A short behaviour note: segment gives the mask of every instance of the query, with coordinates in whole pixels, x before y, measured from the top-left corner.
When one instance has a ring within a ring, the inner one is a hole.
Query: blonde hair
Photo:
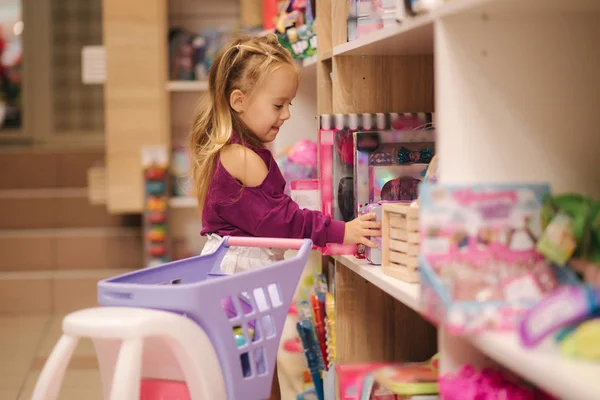
[[[242,140],[256,146],[263,146],[254,133],[247,128],[230,104],[231,93],[238,89],[248,96],[252,95],[252,91],[261,84],[265,77],[283,64],[296,65],[290,53],[280,45],[274,33],[259,37],[237,37],[219,51],[209,71],[209,87],[208,92],[199,104],[189,139],[191,155],[191,177],[200,209],[204,207],[208,190],[215,168],[215,160],[221,149],[230,142],[233,131],[238,132]]]

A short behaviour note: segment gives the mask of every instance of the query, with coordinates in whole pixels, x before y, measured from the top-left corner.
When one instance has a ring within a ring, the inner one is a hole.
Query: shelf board
[[[179,197],[175,196],[177,197],[171,197],[169,200],[169,204],[171,208],[196,208],[198,205],[196,198],[184,196]]]
[[[573,0],[569,2],[562,0],[454,0],[448,2],[430,13],[408,18],[398,25],[379,30],[360,38],[334,47],[332,56],[391,55],[418,55],[433,54],[434,44],[434,22],[440,19],[463,14],[475,15],[479,18],[486,16],[513,14],[525,16],[530,13],[553,14],[557,15],[577,12],[600,12],[600,3],[596,0]],[[327,52],[320,56],[322,60],[331,58],[331,53]]]
[[[333,56],[364,55],[412,55],[433,54],[434,33],[433,24],[433,18],[432,13],[406,20],[396,26],[385,28],[349,42],[336,46],[333,50]]]
[[[335,259],[394,298],[403,303],[415,311],[419,311],[419,284],[415,284],[407,283],[385,275],[380,267],[369,264],[368,261],[358,259],[352,256],[336,256]]]
[[[537,348],[529,350],[522,347],[516,334],[512,332],[503,333],[487,332],[467,338],[474,346],[493,360],[548,391],[562,398],[582,400],[592,400],[597,399],[600,392],[600,364],[566,358],[559,351],[552,343],[545,343]],[[382,271],[380,267],[371,265],[365,260],[360,260],[352,256],[334,256],[336,260],[363,278],[415,311],[420,312],[419,301],[420,285],[406,283],[387,276]]]
[[[208,90],[208,81],[169,81],[166,87],[168,91],[173,92],[200,92]]]

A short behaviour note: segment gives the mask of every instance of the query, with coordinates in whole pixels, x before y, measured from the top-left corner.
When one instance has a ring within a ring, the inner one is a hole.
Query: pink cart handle
[[[305,240],[299,239],[268,238],[248,237],[227,237],[226,242],[227,246],[244,247],[276,248],[283,249],[292,249],[297,250],[301,248]]]

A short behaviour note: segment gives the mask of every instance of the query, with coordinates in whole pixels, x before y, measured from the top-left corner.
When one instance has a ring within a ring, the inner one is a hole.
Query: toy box
[[[438,393],[438,376],[437,361],[429,362],[400,364],[390,363],[351,364],[336,365],[336,381],[338,389],[338,400],[398,400],[411,399],[416,400],[425,395],[434,395]]]
[[[387,131],[399,131],[418,130],[431,125],[433,115],[429,113],[392,113],[386,114],[374,114],[322,115],[319,119],[318,149],[319,157],[319,178],[321,187],[322,207],[323,212],[337,220],[350,221],[356,217],[355,199],[354,170],[355,156],[354,133],[358,131],[364,132]],[[390,183],[390,193],[392,188]]]
[[[387,203],[389,204],[383,204],[382,217],[382,258],[381,263],[383,272],[387,275],[406,282],[413,283],[419,282],[418,267],[418,257],[420,249],[419,220],[419,207],[415,205]]]
[[[354,164],[354,194],[356,201],[355,217],[362,214],[365,206],[382,201],[414,201],[418,196],[418,185],[424,178],[429,164],[435,153],[435,132],[428,121],[424,119],[416,126],[408,127],[411,129],[376,132],[356,132],[354,136],[355,157]]]
[[[536,241],[540,234],[540,211],[543,198],[549,193],[549,186],[544,184],[486,185],[446,185],[423,183],[420,189],[420,227],[421,245],[420,256],[421,302],[425,315],[439,323],[444,323],[449,331],[456,334],[477,332],[488,328],[499,329],[513,329],[515,324],[527,309],[537,302],[548,292],[557,288],[560,284],[571,280],[570,276],[547,263],[535,249]]]

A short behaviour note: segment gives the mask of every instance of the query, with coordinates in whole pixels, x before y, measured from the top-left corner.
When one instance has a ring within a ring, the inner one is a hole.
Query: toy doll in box
[[[355,193],[356,203],[355,216],[364,213],[366,206],[380,201],[395,202],[401,201],[410,202],[418,197],[417,187],[424,177],[435,151],[435,130],[412,130],[369,132],[358,132],[354,133],[355,157],[354,167],[355,171]]]
[[[392,131],[401,132],[401,137],[408,143],[404,150],[396,152],[395,156],[399,164],[408,166],[415,163],[417,154],[413,152],[414,148],[414,142],[428,142],[433,141],[433,131],[427,129],[431,128],[432,113],[379,113],[377,114],[322,115],[319,120],[319,163],[322,203],[322,209],[324,213],[340,220],[349,221],[356,217],[355,194],[355,154],[354,133],[358,131],[365,132]],[[412,190],[413,196],[416,189],[413,181],[398,180],[386,186],[385,193],[389,193],[389,197],[399,197],[401,193]],[[423,168],[414,167],[415,171],[412,175],[420,180]],[[381,196],[377,194],[373,202],[381,201]],[[380,164],[386,160],[373,160]],[[423,157],[430,157],[426,152]],[[371,147],[378,148],[374,143]]]

